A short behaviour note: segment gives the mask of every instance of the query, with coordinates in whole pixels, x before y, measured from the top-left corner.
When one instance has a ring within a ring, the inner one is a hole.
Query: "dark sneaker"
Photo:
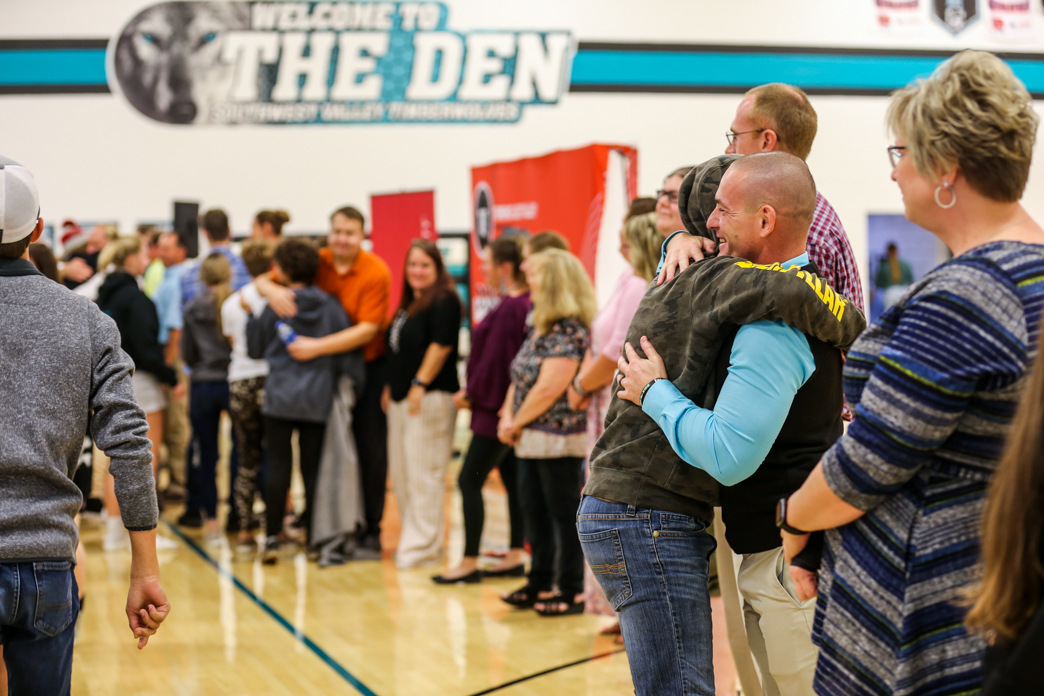
[[[264,549],[262,555],[262,563],[268,565],[274,565],[278,560],[279,543],[278,538],[274,536],[271,536],[266,538]]]
[[[227,517],[225,529],[226,533],[235,533],[239,532],[241,528],[239,515],[235,508],[232,506]]]
[[[176,523],[180,526],[195,529],[202,528],[204,524],[204,520],[200,511],[196,510],[187,510],[178,518]]]

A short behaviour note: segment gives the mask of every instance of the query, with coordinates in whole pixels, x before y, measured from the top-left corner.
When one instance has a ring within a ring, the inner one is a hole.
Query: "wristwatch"
[[[416,377],[411,380],[411,386],[419,386],[425,389],[425,390],[429,389],[429,383],[425,383]]]
[[[776,509],[776,527],[794,535],[806,535],[810,533],[790,526],[787,522],[787,506],[788,498],[784,497],[779,500]]]

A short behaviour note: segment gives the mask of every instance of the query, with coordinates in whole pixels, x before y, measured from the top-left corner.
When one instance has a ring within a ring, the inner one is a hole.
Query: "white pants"
[[[435,391],[424,395],[419,415],[409,415],[407,401],[391,402],[388,411],[388,459],[394,493],[401,521],[401,534],[396,555],[396,563],[401,569],[437,563],[442,553],[444,530],[445,477],[452,450],[456,413],[451,393]]]
[[[761,672],[764,696],[813,696],[812,686],[818,652],[811,639],[816,600],[812,598],[803,603],[799,601],[781,547],[767,552],[743,555],[737,580],[743,607],[748,643]]]

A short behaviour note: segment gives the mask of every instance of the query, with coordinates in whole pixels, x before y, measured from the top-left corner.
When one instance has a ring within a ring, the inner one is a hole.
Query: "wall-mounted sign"
[[[978,17],[977,0],[933,0],[933,17],[954,35],[958,34]]]
[[[920,28],[922,23],[922,11],[918,0],[875,0],[878,26],[890,32],[900,33],[914,31]]]
[[[166,2],[146,8],[131,20],[109,46],[109,79],[135,108],[154,120],[182,124],[274,124],[432,122],[518,122],[525,104],[555,104],[567,88],[575,44],[568,31],[477,31],[462,33],[447,29],[447,6],[438,2]]]

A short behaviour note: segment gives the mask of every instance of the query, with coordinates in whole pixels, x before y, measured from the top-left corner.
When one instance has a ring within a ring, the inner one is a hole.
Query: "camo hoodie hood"
[[[724,154],[713,158],[691,169],[679,187],[679,211],[682,222],[689,233],[717,241],[716,235],[710,232],[706,226],[707,220],[716,206],[715,196],[723,176],[728,169],[742,155]]]

